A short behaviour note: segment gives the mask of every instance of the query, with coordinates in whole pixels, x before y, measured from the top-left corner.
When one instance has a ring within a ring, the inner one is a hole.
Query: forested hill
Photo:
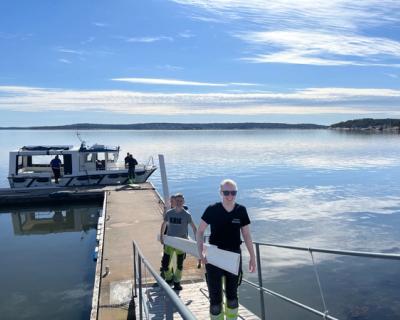
[[[335,129],[358,130],[363,130],[386,131],[400,131],[400,119],[379,119],[365,118],[363,119],[350,120],[346,121],[337,123],[330,126],[331,128]]]
[[[0,130],[104,130],[108,129],[115,130],[237,130],[260,129],[325,129],[327,126],[312,124],[297,124],[275,123],[153,123],[131,124],[102,124],[80,123],[81,124],[76,124],[56,126],[41,126],[19,127],[0,127]]]

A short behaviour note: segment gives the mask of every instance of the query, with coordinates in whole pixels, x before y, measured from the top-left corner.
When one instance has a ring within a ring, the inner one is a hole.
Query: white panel
[[[229,251],[218,249],[216,246],[204,243],[206,257],[208,262],[209,263],[220,268],[232,273],[238,275],[239,270],[240,258],[240,254]],[[168,236],[164,235],[164,243],[169,246],[173,247],[180,250],[199,258],[198,250],[196,241],[180,238]]]

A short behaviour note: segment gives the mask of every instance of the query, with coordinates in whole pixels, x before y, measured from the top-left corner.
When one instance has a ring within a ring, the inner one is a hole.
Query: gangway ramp
[[[99,224],[99,252],[97,264],[91,316],[91,320],[106,320],[133,319],[138,309],[138,298],[132,300],[134,269],[132,242],[135,241],[140,248],[143,255],[151,266],[158,272],[160,265],[163,247],[157,239],[160,229],[164,207],[163,202],[151,182],[139,185],[125,186],[106,191],[103,214],[103,223]],[[197,269],[197,258],[189,256],[185,259],[182,283],[183,289],[179,295],[197,319],[208,319],[208,301],[206,284],[204,280],[204,268]],[[161,301],[150,297],[157,297],[157,287],[154,276],[144,270],[142,278],[143,285],[142,290],[145,296],[144,303],[151,303],[148,301]],[[163,319],[163,304],[153,303],[148,312],[154,312],[153,319]],[[244,319],[259,319],[247,311],[242,309]],[[179,319],[178,315],[174,315],[175,319]]]

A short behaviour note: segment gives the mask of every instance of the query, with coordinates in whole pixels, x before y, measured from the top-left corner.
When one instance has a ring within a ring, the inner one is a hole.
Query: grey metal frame
[[[297,306],[314,314],[320,316],[324,319],[334,320],[338,320],[338,319],[329,315],[327,311],[323,312],[317,310],[301,303],[288,297],[263,287],[262,273],[260,249],[260,246],[264,246],[282,248],[294,250],[306,251],[310,253],[312,258],[312,252],[342,255],[361,257],[375,258],[379,259],[400,260],[400,254],[390,254],[369,252],[338,250],[334,250],[319,248],[304,247],[296,246],[284,245],[269,243],[254,242],[256,250],[256,255],[258,270],[258,284],[252,282],[245,279],[241,280],[260,291],[261,315],[262,319],[267,319],[266,314],[264,298],[264,293],[271,295]],[[319,278],[316,270],[316,276],[319,283]]]
[[[184,320],[194,320],[196,319],[187,307],[167,283],[161,277],[153,268],[146,258],[144,256],[136,242],[137,241],[133,241],[133,255],[134,289],[134,296],[138,297],[139,309],[139,319],[142,320],[144,311],[147,315],[148,311],[146,307],[143,311],[144,303],[143,305],[142,277],[143,273],[142,266],[147,269],[156,281],[165,294],[166,316],[167,320],[173,320],[174,307],[176,310]]]

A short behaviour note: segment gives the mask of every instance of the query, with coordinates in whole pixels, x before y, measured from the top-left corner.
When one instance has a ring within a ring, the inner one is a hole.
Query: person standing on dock
[[[128,166],[128,177],[129,183],[134,183],[135,181],[135,167],[138,163],[136,159],[134,158],[133,158],[132,154],[129,154],[129,156],[127,156],[128,159],[125,158]]]
[[[250,255],[249,268],[249,272],[255,272],[256,268],[255,255],[249,226],[250,221],[245,207],[236,203],[237,185],[235,181],[228,179],[224,179],[220,185],[220,194],[222,198],[222,202],[211,205],[207,208],[202,216],[196,237],[200,257],[206,268],[206,276],[209,294],[210,306],[210,319],[223,320],[225,312],[226,319],[237,319],[239,303],[237,291],[241,281],[242,273],[242,260],[240,258],[239,275],[235,275],[208,263],[204,255],[203,241],[206,228],[210,225],[211,231],[209,243],[216,246],[220,249],[238,253],[241,253],[240,245],[242,244],[240,233],[242,234],[245,244]],[[222,304],[223,300],[223,282],[225,286],[226,303],[224,312]]]
[[[57,184],[59,183],[59,179],[61,174],[61,160],[60,160],[58,155],[57,155],[51,160],[50,165],[51,167],[54,175],[55,183]]]
[[[163,222],[161,226],[160,237],[160,243],[165,244],[163,239],[166,228],[169,227],[166,234],[170,236],[188,239],[188,225],[190,224],[195,236],[197,230],[195,225],[189,212],[184,209],[184,196],[178,192],[175,196],[176,207],[169,210],[165,213]],[[182,277],[183,263],[186,256],[185,252],[176,249],[167,245],[164,245],[164,252],[161,263],[162,277],[170,284],[174,283],[174,290],[182,290],[180,283]],[[176,262],[177,266],[176,270],[173,270],[170,262],[175,252],[176,256]]]

